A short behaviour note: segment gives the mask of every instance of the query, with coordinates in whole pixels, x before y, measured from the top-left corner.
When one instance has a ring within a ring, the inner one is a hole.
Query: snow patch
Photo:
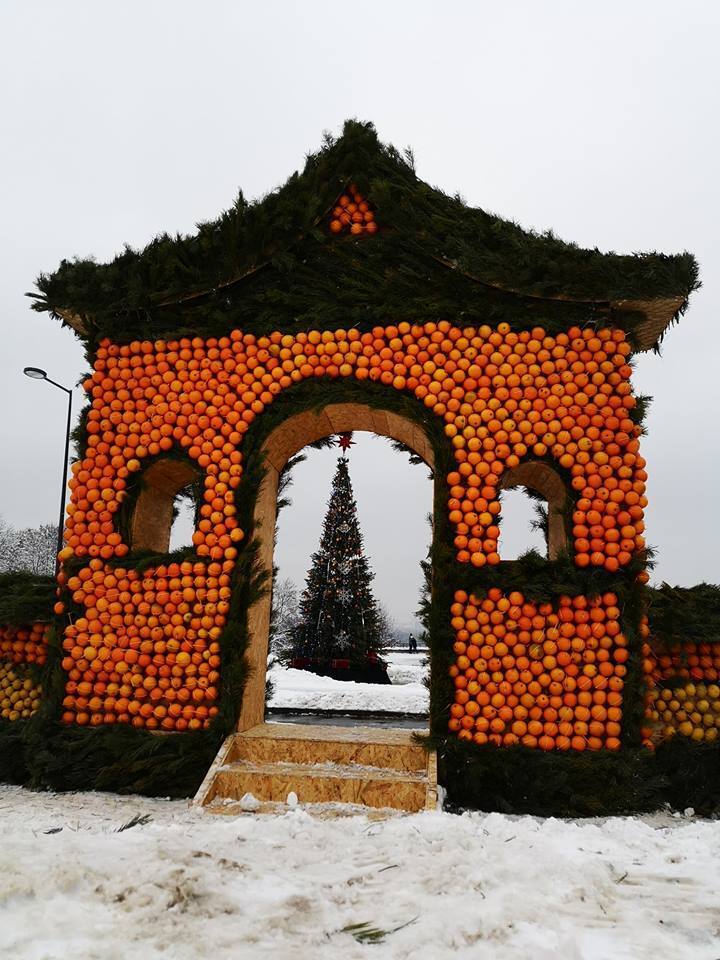
[[[319,676],[309,671],[286,668],[276,662],[270,667],[267,674],[273,685],[273,694],[268,703],[269,707],[305,709],[352,710],[406,713],[427,713],[429,708],[429,696],[424,681],[428,669],[425,655],[393,654],[388,657],[388,673],[392,684],[376,684],[341,681],[328,677]]]
[[[577,821],[471,813],[458,816],[435,811],[374,821],[364,816],[325,820],[312,818],[300,805],[281,816],[212,816],[180,802],[90,793],[56,795],[0,786],[0,956],[23,960],[123,960],[132,955],[148,960],[222,960],[357,959],[369,957],[421,960],[454,957],[464,960],[610,960],[715,960],[720,954],[720,831],[718,823],[663,814],[651,817]],[[387,931],[381,944],[362,943],[362,930]],[[140,816],[152,819],[118,833],[119,827]]]

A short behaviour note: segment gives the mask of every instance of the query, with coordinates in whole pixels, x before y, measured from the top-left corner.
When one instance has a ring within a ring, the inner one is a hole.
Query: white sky
[[[323,129],[339,132],[345,117],[373,120],[382,139],[414,150],[418,172],[424,180],[519,223],[605,250],[693,251],[700,261],[704,284],[683,321],[666,338],[662,356],[639,358],[635,389],[655,396],[643,451],[649,463],[648,541],[660,550],[656,578],[684,584],[719,579],[715,552],[720,526],[717,507],[720,309],[718,288],[720,200],[717,116],[720,112],[720,5],[712,1],[609,0],[593,5],[570,2],[375,2],[351,9],[319,0],[253,3],[128,0],[122,4],[5,0],[0,10],[0,198],[1,234],[0,514],[18,527],[56,519],[64,426],[63,393],[21,375],[23,365],[39,365],[64,384],[77,382],[85,368],[81,344],[46,316],[32,313],[24,296],[41,270],[52,271],[63,257],[92,254],[102,262],[129,243],[140,247],[161,230],[189,232],[230,205],[240,185],[249,198],[260,196],[285,180],[320,143]],[[316,542],[332,471],[318,458],[297,472],[294,500],[318,494],[317,534],[295,563],[303,568]],[[423,545],[427,492],[370,500],[381,531],[398,522],[393,499],[413,510]],[[379,593],[397,595],[395,614],[416,608],[416,586],[380,587],[380,561],[374,557]],[[376,475],[402,459],[376,442]],[[362,480],[354,474],[362,516]]]

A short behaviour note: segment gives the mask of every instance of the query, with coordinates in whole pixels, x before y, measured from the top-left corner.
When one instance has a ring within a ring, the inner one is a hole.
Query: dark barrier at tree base
[[[340,681],[380,684],[390,684],[391,682],[387,673],[387,665],[380,657],[370,654],[364,664],[353,663],[348,659],[342,659],[322,660],[318,658],[296,657],[289,661],[289,665],[294,669],[305,670],[321,676],[327,676]]]

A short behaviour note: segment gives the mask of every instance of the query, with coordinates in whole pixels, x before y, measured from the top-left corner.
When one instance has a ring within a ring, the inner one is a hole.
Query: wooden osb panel
[[[332,434],[336,431],[327,415],[326,411],[317,412],[313,411],[308,411],[291,417],[275,429],[265,442],[261,450],[267,463],[271,464],[276,470],[281,471],[287,461],[307,444]]]
[[[341,803],[352,807],[389,808],[413,811],[437,808],[437,755],[415,742],[411,730],[266,723],[227,738],[193,802],[213,812],[226,812],[229,806],[249,792],[265,805],[257,812],[281,812],[267,804],[283,804],[293,791],[302,804]]]
[[[637,300],[618,300],[611,303],[612,309],[618,313],[614,321],[622,328],[623,323],[622,312],[640,312],[647,318],[634,329],[639,351],[643,352],[653,348],[685,302],[685,297],[681,297],[659,298],[645,301]]]
[[[260,763],[282,762],[354,764],[403,771],[424,771],[427,764],[427,754],[423,746],[413,740],[414,731],[391,728],[378,728],[358,726],[344,727],[287,723],[264,723],[235,736],[233,751],[226,757],[226,762],[242,760]]]
[[[245,658],[250,671],[244,689],[237,730],[243,731],[263,723],[265,712],[265,689],[271,613],[271,597],[269,589],[266,594],[253,604],[248,611],[248,625],[249,641]],[[261,567],[269,576],[268,582],[271,582],[274,546],[274,532],[276,520],[279,470],[269,465],[255,504],[254,523],[259,545],[258,561]],[[285,434],[280,434],[281,441],[285,443]],[[283,430],[284,424],[274,432]]]

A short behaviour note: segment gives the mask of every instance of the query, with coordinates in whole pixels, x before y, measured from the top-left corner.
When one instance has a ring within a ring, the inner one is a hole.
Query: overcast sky
[[[320,144],[323,129],[338,133],[346,116],[373,121],[384,141],[413,148],[420,177],[479,206],[538,230],[552,229],[562,238],[616,252],[692,250],[700,262],[703,284],[683,321],[666,335],[662,356],[641,355],[635,373],[636,390],[655,396],[642,451],[649,461],[648,541],[660,551],[655,578],[682,584],[720,580],[717,561],[720,380],[719,226],[720,5],[712,0],[612,2],[368,2],[352,8],[331,2],[181,2],[177,0],[127,0],[121,3],[6,1],[0,6],[0,218],[1,430],[0,515],[18,527],[56,520],[64,427],[63,393],[22,376],[23,365],[36,364],[67,385],[78,381],[86,367],[81,344],[46,315],[32,313],[23,295],[40,271],[53,271],[61,258],[91,254],[103,262],[128,243],[141,247],[161,230],[189,232],[231,204],[239,186],[250,199],[277,187]],[[416,605],[416,581],[409,576],[392,584],[390,570],[415,563],[424,552],[429,491],[423,472],[406,488],[407,466],[385,443],[370,440],[354,455],[353,472],[362,519],[407,546],[381,575],[382,560],[375,558],[379,591],[399,620]],[[284,563],[302,569],[316,543],[333,470],[325,455],[299,468],[293,497],[307,515],[306,534],[291,538]],[[363,471],[376,478],[392,470],[384,497],[365,485]],[[375,553],[384,550],[368,528],[366,536]]]

